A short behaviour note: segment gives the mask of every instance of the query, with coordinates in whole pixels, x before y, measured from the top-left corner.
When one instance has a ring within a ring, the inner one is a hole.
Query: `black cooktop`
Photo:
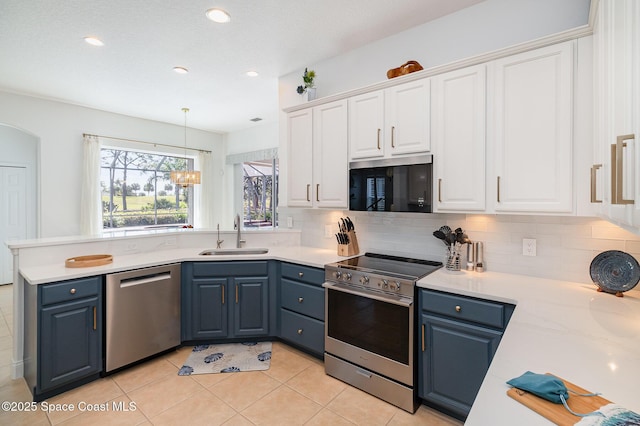
[[[341,261],[336,263],[337,266],[355,270],[366,271],[380,274],[400,275],[416,280],[421,278],[438,269],[443,266],[442,262],[417,259],[381,254],[367,252],[363,255]]]

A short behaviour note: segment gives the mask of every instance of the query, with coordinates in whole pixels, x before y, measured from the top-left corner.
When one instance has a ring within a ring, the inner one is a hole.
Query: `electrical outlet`
[[[293,217],[289,216],[287,218],[287,227],[289,228],[293,228]]]
[[[536,256],[536,239],[532,239],[524,238],[522,241],[522,254],[525,256]]]
[[[333,234],[332,230],[332,226],[330,225],[325,225],[325,237],[330,238]]]

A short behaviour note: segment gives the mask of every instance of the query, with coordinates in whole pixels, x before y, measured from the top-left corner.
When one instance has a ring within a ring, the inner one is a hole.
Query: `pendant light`
[[[187,145],[186,141],[187,137],[187,113],[189,112],[189,108],[181,108],[185,115],[184,122],[184,128],[185,166],[185,170],[180,171],[180,170],[171,171],[170,176],[171,182],[184,188],[191,186],[195,184],[200,184],[200,171],[190,170],[189,167],[189,162],[186,155],[187,149]]]

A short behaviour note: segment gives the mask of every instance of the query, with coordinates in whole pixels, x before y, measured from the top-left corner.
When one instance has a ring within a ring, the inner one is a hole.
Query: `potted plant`
[[[315,99],[316,91],[314,84],[314,79],[316,75],[315,71],[305,68],[303,76],[303,82],[304,84],[297,87],[297,93],[301,94],[307,93],[307,99],[311,100]]]

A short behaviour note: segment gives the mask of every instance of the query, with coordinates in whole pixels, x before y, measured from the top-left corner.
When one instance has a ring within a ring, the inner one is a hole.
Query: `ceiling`
[[[483,0],[136,0],[1,0],[0,5],[0,90],[36,96],[142,118],[184,125],[183,107],[189,107],[188,126],[216,132],[231,132],[255,125],[249,120],[258,116],[268,122],[278,120],[278,77],[477,3]],[[219,25],[207,19],[204,11],[214,7],[223,8],[231,14],[231,22]],[[105,43],[102,47],[91,46],[83,41],[84,36],[96,36]],[[177,66],[188,68],[189,74],[179,75],[172,70]],[[259,77],[248,77],[245,73],[250,70],[258,71]]]

